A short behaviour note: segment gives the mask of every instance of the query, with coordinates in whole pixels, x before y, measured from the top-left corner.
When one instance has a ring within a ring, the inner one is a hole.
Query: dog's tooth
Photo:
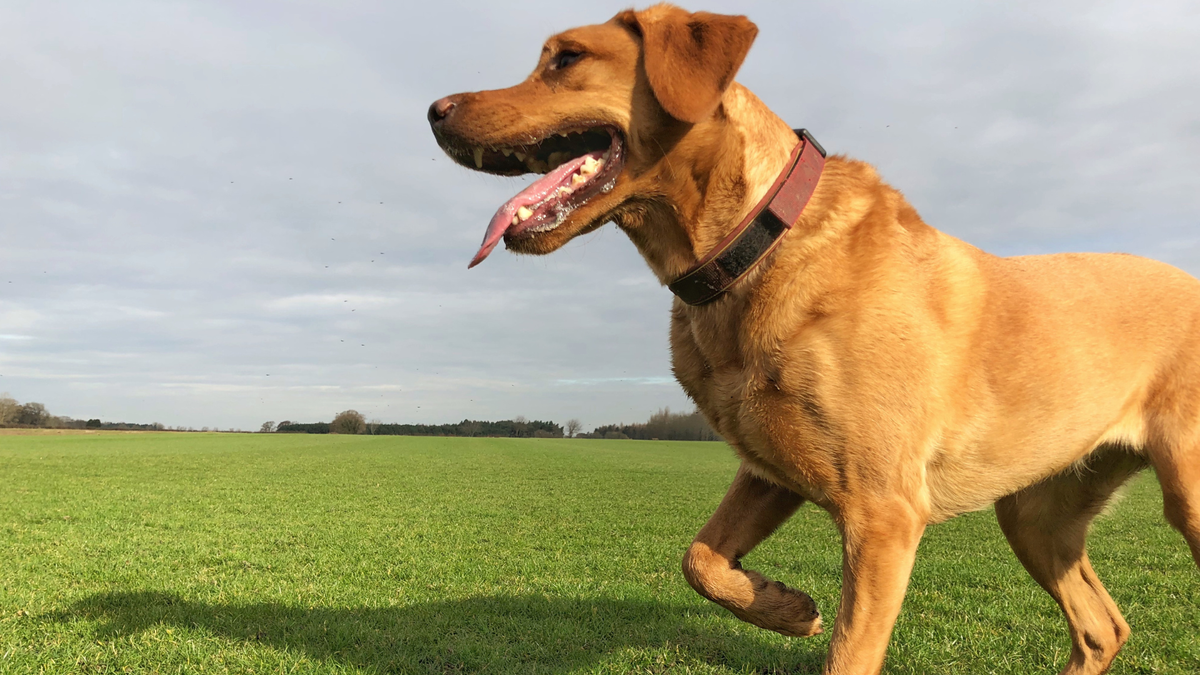
[[[568,132],[559,132],[559,136],[564,137],[564,138],[568,137]]]
[[[512,225],[516,225],[520,223],[521,221],[520,217],[518,215],[514,215],[511,222]]]
[[[483,164],[482,160],[484,151],[482,147],[478,146],[473,149],[474,162],[478,170],[482,168]]]
[[[505,147],[500,149],[501,153],[506,157],[510,157],[513,153],[513,150],[510,148]]]
[[[587,177],[581,174],[573,174],[571,182],[572,187],[577,187],[587,182]]]
[[[565,186],[561,186],[557,189],[557,193],[559,196],[563,196],[570,195],[573,191],[569,187]]]
[[[524,162],[527,156],[526,154],[518,151],[514,151],[513,154],[519,161]]]
[[[529,219],[533,215],[533,211],[525,206],[521,206],[517,211],[516,215],[522,222]]]

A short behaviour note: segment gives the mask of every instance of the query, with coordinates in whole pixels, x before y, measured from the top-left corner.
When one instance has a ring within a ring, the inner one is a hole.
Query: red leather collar
[[[667,287],[686,303],[695,306],[704,305],[716,299],[750,271],[771,251],[798,220],[813,193],[823,170],[826,152],[806,129],[795,130],[801,141],[793,150],[787,165],[763,198],[743,221],[694,266]]]

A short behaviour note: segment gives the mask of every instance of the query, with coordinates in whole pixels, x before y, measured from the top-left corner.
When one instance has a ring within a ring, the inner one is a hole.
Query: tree
[[[566,421],[566,431],[568,437],[574,437],[577,433],[581,431],[582,427],[580,420],[574,418]]]
[[[87,420],[85,427],[95,429],[101,428],[102,424],[101,420],[97,418],[94,418]]]
[[[671,438],[670,433],[673,417],[669,407],[664,407],[650,417],[648,422],[646,431],[650,434],[651,438],[658,439],[667,440]]]
[[[16,424],[20,413],[20,405],[17,400],[6,394],[0,395],[0,426],[12,424]]]
[[[276,427],[274,421],[268,421],[263,423],[260,429],[260,433],[271,433],[275,431]]]
[[[372,419],[366,423],[366,429],[369,434],[374,435],[382,424],[381,420],[377,419]]]
[[[512,420],[515,431],[515,435],[519,437],[525,437],[528,426],[528,421],[526,417],[522,415],[518,415]]]
[[[40,427],[45,425],[49,419],[49,414],[44,405],[40,403],[31,402],[20,406],[20,410],[17,422],[19,424]]]
[[[364,416],[360,413],[354,410],[347,410],[338,414],[330,424],[330,433],[341,434],[363,434],[366,428],[366,424]]]

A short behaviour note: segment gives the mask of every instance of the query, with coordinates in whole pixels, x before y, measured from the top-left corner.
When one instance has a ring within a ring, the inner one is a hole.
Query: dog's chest
[[[842,470],[837,464],[843,441],[818,384],[819,356],[807,351],[769,352],[755,348],[738,339],[737,326],[695,322],[678,309],[673,316],[671,336],[673,367],[677,379],[719,433],[764,476],[798,489],[818,503],[837,488]]]

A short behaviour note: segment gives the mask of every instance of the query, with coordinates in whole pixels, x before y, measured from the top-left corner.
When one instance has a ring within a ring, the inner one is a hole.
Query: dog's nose
[[[427,116],[431,125],[436,125],[447,117],[456,104],[452,97],[445,97],[436,101],[429,107]]]

